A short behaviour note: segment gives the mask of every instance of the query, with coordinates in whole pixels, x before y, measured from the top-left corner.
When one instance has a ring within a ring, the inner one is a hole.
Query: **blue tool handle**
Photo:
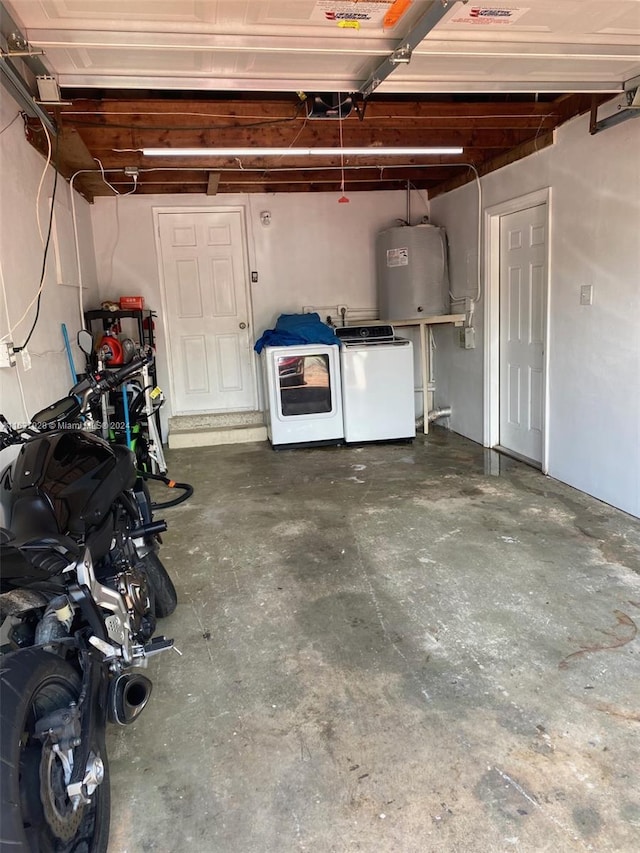
[[[66,324],[62,323],[61,326],[66,350],[70,368],[73,383],[76,384],[78,381],[78,379],[73,360],[71,348],[67,330]]]

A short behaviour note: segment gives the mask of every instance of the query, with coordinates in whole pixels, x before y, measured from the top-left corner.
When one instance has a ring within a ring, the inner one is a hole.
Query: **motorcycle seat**
[[[45,536],[34,537],[25,539],[19,538],[12,540],[9,546],[5,545],[3,551],[8,548],[22,555],[22,557],[32,568],[30,573],[33,574],[33,568],[39,573],[37,577],[44,577],[59,574],[72,562],[79,558],[81,551],[81,547],[69,537],[58,533]],[[6,568],[3,564],[3,576]]]
[[[2,568],[0,583],[0,589],[3,593],[27,583],[46,580],[53,574],[58,572],[52,572],[48,566],[34,564],[25,553],[12,544],[10,545],[4,544],[0,545],[0,561]],[[0,612],[7,612],[3,601],[0,595]],[[26,595],[30,594],[30,590],[24,590]],[[54,554],[59,559],[61,555]]]

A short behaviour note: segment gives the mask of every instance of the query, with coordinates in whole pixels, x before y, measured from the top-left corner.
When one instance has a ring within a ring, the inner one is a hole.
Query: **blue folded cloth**
[[[279,316],[275,328],[266,330],[254,345],[254,350],[260,353],[265,346],[288,346],[318,343],[339,345],[340,341],[331,327],[321,321],[319,316],[316,312],[305,314],[283,314]]]

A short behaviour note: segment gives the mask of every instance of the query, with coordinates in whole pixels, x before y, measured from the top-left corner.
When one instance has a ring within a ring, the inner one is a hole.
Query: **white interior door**
[[[163,213],[158,213],[158,221],[167,336],[172,379],[173,411],[180,414],[250,409],[255,407],[255,383],[250,331],[250,309],[248,293],[243,214],[241,210]]]
[[[500,217],[500,446],[538,463],[542,463],[544,412],[544,351],[546,331],[547,253],[547,222],[546,205],[541,204]]]

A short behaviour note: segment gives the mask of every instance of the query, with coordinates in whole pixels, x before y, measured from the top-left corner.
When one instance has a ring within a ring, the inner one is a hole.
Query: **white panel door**
[[[250,314],[247,283],[247,269],[242,212],[236,210],[171,213],[158,213],[160,247],[167,335],[172,377],[173,411],[180,414],[250,409],[255,406],[255,386],[249,322]]]
[[[500,445],[537,463],[542,463],[544,411],[544,350],[546,330],[547,251],[546,205],[542,204],[500,217]]]

